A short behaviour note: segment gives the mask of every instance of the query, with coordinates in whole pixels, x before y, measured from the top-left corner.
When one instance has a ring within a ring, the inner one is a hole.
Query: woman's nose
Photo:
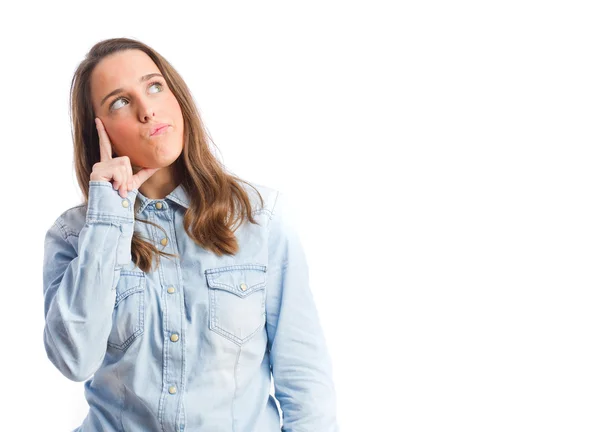
[[[145,122],[155,116],[155,114],[154,110],[147,101],[145,104],[144,102],[142,102],[139,109],[140,113],[140,121]]]

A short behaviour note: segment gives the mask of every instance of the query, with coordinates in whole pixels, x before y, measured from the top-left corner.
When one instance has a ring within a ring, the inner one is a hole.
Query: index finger
[[[133,189],[137,189],[150,177],[157,171],[161,168],[160,167],[158,168],[143,168],[137,172],[137,173],[132,176],[133,184]]]
[[[112,146],[103,124],[101,120],[96,117],[95,120],[99,138],[100,158],[101,162],[112,160]]]

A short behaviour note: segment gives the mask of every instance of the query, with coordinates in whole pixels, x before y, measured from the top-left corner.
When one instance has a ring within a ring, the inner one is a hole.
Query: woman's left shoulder
[[[247,180],[245,182],[241,182],[242,186],[248,195],[248,197],[252,205],[252,209],[253,214],[265,213],[272,214],[274,205],[279,191],[272,187]]]

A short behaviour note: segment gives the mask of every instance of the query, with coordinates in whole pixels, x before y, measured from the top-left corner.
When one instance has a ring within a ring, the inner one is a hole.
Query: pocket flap
[[[266,266],[255,264],[244,264],[242,265],[233,265],[209,269],[205,271],[208,285],[210,289],[218,289],[230,292],[238,296],[243,298],[256,291],[265,288],[266,284]]]
[[[121,270],[120,278],[117,284],[116,290],[116,294],[115,307],[117,307],[120,302],[132,294],[139,292],[144,291],[145,283],[145,276],[144,272],[132,271],[127,271]]]

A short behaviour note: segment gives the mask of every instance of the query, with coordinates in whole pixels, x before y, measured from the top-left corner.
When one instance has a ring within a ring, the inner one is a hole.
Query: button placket
[[[181,338],[180,333],[176,330],[180,328],[178,317],[180,312],[179,307],[178,295],[172,295],[177,292],[175,285],[170,285],[168,282],[160,287],[170,295],[163,297],[164,307],[169,310],[168,319],[166,322],[166,327],[171,329],[163,331],[163,337],[169,338],[164,342],[170,345],[165,354],[170,358],[169,365],[169,375],[174,376],[180,373],[184,360],[183,345],[178,343]],[[173,221],[172,214],[167,203],[157,201],[150,204],[150,209],[160,226],[154,233],[155,237],[155,241],[160,250],[162,245],[167,251],[172,246],[174,250],[173,252],[177,252],[176,241],[171,246],[169,235],[172,231],[172,225]],[[163,268],[164,273],[169,275],[175,271],[175,264],[173,260],[163,260],[161,256],[160,264]],[[168,377],[162,384],[167,386],[167,390],[170,395],[176,395],[178,392],[177,384],[169,383]]]

